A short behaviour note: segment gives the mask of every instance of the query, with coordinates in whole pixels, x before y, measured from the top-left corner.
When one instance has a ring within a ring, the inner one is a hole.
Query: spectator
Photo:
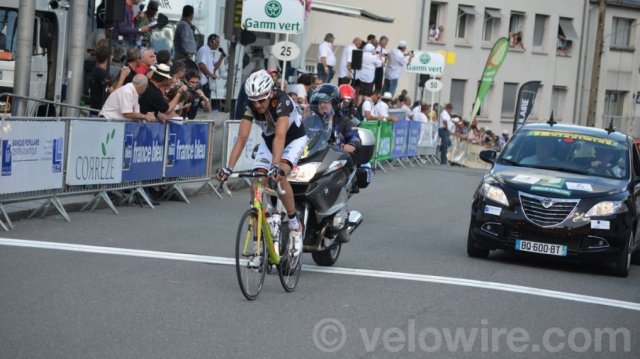
[[[207,44],[204,45],[198,50],[196,62],[199,69],[199,73],[200,77],[199,82],[203,92],[209,100],[211,97],[211,89],[209,79],[217,79],[218,77],[215,73],[218,69],[227,55],[222,51],[220,57],[216,62],[215,57],[215,50],[220,49],[220,37],[216,34],[210,34],[207,40]]]
[[[279,77],[278,75],[278,71],[276,70],[269,70],[268,73],[272,78],[274,83],[274,85],[277,81]]]
[[[388,43],[388,38],[385,36],[381,36],[379,43],[374,52],[375,55],[379,54],[382,60],[382,64],[380,66],[376,66],[375,70],[374,83],[374,88],[382,91],[383,89],[384,67],[387,63],[389,56],[388,49],[387,51],[386,47]],[[394,91],[391,95],[395,95]],[[385,86],[385,90],[389,91],[388,90]]]
[[[298,103],[298,97],[296,92],[292,91],[288,93],[288,95],[292,100],[294,103]]]
[[[91,109],[100,110],[105,102],[109,93],[111,93],[121,87],[128,73],[127,69],[124,69],[121,73],[117,81],[111,85],[113,79],[109,75],[108,77],[106,67],[108,56],[108,48],[105,46],[99,46],[95,51],[96,61],[96,65],[89,74],[89,85]]]
[[[370,96],[365,96],[363,101],[361,105],[361,110],[363,121],[383,120],[385,118],[378,114],[376,104],[380,101],[381,95],[380,91],[374,91]]]
[[[511,48],[515,48],[519,45],[522,50],[526,52],[526,48],[524,47],[523,40],[523,33],[524,32],[520,31],[518,33],[514,34],[510,33],[510,46]]]
[[[428,122],[427,113],[429,112],[430,108],[430,107],[425,104],[424,103],[421,107],[421,111],[417,114],[416,115],[413,120],[417,122],[429,123]]]
[[[415,117],[411,109],[407,104],[407,103],[411,104],[411,100],[408,96],[404,96],[400,95],[398,98],[398,105],[397,107],[405,111],[407,120],[411,120]]]
[[[375,74],[375,67],[383,62],[382,61],[381,57],[373,54],[374,46],[371,44],[367,44],[364,49],[362,65],[362,69],[357,73],[358,85],[358,90],[359,97],[363,95],[366,96],[370,96],[373,91],[373,85]]]
[[[557,55],[559,55],[562,53],[565,55],[563,56],[567,56],[567,51],[566,46],[567,48],[567,43],[566,39],[562,34],[558,34],[557,39]]]
[[[395,95],[399,79],[402,73],[404,67],[411,61],[413,57],[413,53],[405,55],[404,51],[405,53],[408,44],[404,40],[399,42],[398,48],[393,50],[390,55],[386,73],[385,74],[385,79],[384,88],[388,91],[393,95]]]
[[[140,110],[141,113],[153,112],[156,118],[158,118],[164,123],[175,109],[179,102],[182,93],[188,91],[185,85],[180,86],[176,92],[176,95],[172,97],[171,101],[168,101],[163,94],[162,89],[167,87],[174,81],[170,74],[170,68],[163,64],[161,64],[156,67],[151,67],[152,75],[146,90],[139,98]]]
[[[124,84],[132,83],[133,77],[137,74],[136,70],[140,65],[141,57],[141,53],[139,49],[135,48],[128,50],[126,56],[127,66],[129,70],[128,75],[124,80]]]
[[[141,0],[126,0],[126,7],[121,11],[124,11],[124,21],[114,23],[114,26],[111,38],[116,42],[121,35],[123,39],[123,44],[125,48],[130,49],[136,47],[134,36],[150,31],[149,25],[138,28],[133,27],[133,5],[137,5]]]
[[[98,28],[89,34],[89,35],[86,39],[85,47],[86,47],[85,57],[85,61],[95,62],[95,49],[99,46],[103,45],[107,45],[107,37],[104,28]],[[0,51],[3,51],[6,47],[0,43]],[[0,35],[0,36],[4,36],[4,34]]]
[[[191,60],[193,56],[197,51],[194,33],[191,22],[193,21],[194,13],[194,8],[190,5],[184,5],[182,12],[182,17],[176,28],[173,41],[174,49],[174,60]]]
[[[201,75],[198,71],[190,70],[185,73],[185,78],[189,93],[188,104],[186,108],[186,116],[183,112],[183,117],[187,117],[189,119],[195,119],[199,107],[203,108],[205,113],[211,112],[212,107],[209,98],[200,87]]]
[[[434,22],[430,22],[429,25],[428,37],[428,41],[436,41],[436,40],[439,36],[439,31],[436,27],[436,23]]]
[[[298,77],[297,84],[293,88],[293,92],[297,93],[298,103],[303,104],[308,104],[307,97],[312,85],[313,81],[313,74],[304,74]]]
[[[164,64],[168,66],[171,66],[171,62],[170,53],[168,50],[162,49],[164,50],[159,50],[156,55],[156,61],[158,65],[160,64]]]
[[[448,129],[450,125],[451,121],[451,116],[450,114],[453,109],[453,105],[449,103],[445,106],[445,110],[441,111],[440,118],[438,127],[438,133],[441,140],[441,145],[440,149],[441,157],[441,165],[447,165],[447,160],[446,153],[447,155],[447,150],[451,143],[450,140],[450,134]]]
[[[170,72],[171,78],[174,80],[170,83],[169,87],[182,85],[185,76],[186,68],[184,62],[180,61],[176,61],[170,68]]]
[[[102,108],[99,116],[110,119],[127,119],[147,121],[152,122],[156,121],[154,114],[151,112],[144,114],[140,113],[140,107],[138,103],[138,97],[147,90],[148,80],[145,75],[137,74],[131,83],[123,86],[113,92],[109,97]]]
[[[479,144],[480,140],[480,132],[477,127],[477,123],[475,121],[471,123],[466,139],[470,142],[474,144]]]
[[[319,46],[318,63],[317,67],[318,77],[322,78],[323,83],[329,83],[332,79],[334,75],[334,68],[336,65],[336,59],[335,54],[333,50],[333,44],[335,37],[330,33],[325,35],[324,42]]]
[[[378,45],[378,41],[375,35],[371,34],[367,36],[367,44],[371,44],[374,46],[374,50]]]
[[[154,49],[144,48],[141,52],[142,56],[141,57],[140,65],[136,69],[136,74],[146,74],[150,67],[156,65],[156,57]]]
[[[499,140],[500,150],[504,149],[504,147],[508,141],[509,139],[509,131],[505,129],[505,130],[502,131],[502,135]]]
[[[315,90],[324,83],[322,77],[315,77],[311,87],[311,91],[313,91]]]
[[[381,99],[376,103],[375,108],[378,115],[382,117],[383,121],[387,121],[396,122],[399,120],[395,117],[390,116],[388,110],[389,110],[389,106],[393,98],[389,92],[385,92]]]
[[[435,37],[435,41],[441,41],[442,38],[443,40],[443,34],[445,29],[443,25],[439,26]]]
[[[134,26],[137,28],[141,28],[145,26],[149,26],[156,21],[155,15],[157,14],[158,10],[158,1],[152,0],[147,4],[146,11],[139,13],[136,17],[134,21]],[[147,31],[139,35],[141,38],[141,46],[147,47],[151,47],[151,31]]]
[[[358,37],[356,37],[351,44],[347,45],[343,50],[343,51],[338,69],[338,79],[339,85],[346,84],[350,84],[352,80],[353,76],[351,67],[352,57],[353,50],[357,50],[360,46],[362,44],[362,40]]]

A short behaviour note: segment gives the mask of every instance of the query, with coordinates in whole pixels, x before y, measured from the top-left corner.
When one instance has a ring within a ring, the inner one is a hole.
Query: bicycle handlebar
[[[233,174],[227,178],[257,178],[268,177],[267,173],[256,171],[245,171],[239,172]],[[279,180],[275,189],[277,194],[281,196],[287,192],[282,190],[281,185]],[[220,181],[220,188],[222,188],[224,181]],[[269,178],[269,182],[271,185],[272,180]],[[275,186],[269,185],[268,187],[273,188]]]

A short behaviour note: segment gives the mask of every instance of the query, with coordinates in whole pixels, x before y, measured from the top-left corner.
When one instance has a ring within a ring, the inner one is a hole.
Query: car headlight
[[[481,194],[485,197],[504,205],[507,206],[509,205],[508,199],[503,190],[497,187],[484,183],[481,188]]]
[[[585,217],[594,217],[611,215],[613,214],[626,212],[628,209],[624,202],[620,201],[603,201],[593,206],[585,215]]]
[[[287,180],[294,182],[309,182],[315,175],[318,168],[321,164],[321,162],[311,162],[294,168],[290,173]]]

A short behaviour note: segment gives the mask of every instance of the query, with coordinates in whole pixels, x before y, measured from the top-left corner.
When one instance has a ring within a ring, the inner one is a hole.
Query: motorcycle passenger
[[[291,242],[293,246],[293,255],[298,256],[302,250],[302,237],[303,231],[302,224],[296,216],[293,192],[292,188],[287,179],[290,172],[297,164],[307,143],[307,136],[302,122],[300,109],[287,94],[279,89],[275,89],[272,77],[265,70],[260,70],[249,77],[245,85],[245,91],[248,98],[245,104],[245,110],[240,126],[237,140],[230,155],[229,167],[219,169],[216,178],[221,181],[225,181],[232,173],[250,134],[253,121],[262,128],[262,135],[258,150],[253,167],[254,171],[268,173],[270,177],[279,182],[285,194],[279,197],[288,214]]]
[[[339,146],[349,153],[353,153],[359,148],[361,143],[357,128],[352,119],[344,115],[340,105],[342,101],[339,89],[336,85],[330,84],[323,84],[314,91],[311,96],[311,109],[324,123],[331,126],[331,136],[329,143]]]
[[[340,97],[342,101],[340,111],[341,116],[347,117],[353,121],[356,126],[360,126],[361,116],[358,112],[357,107],[352,103],[356,97],[355,89],[351,85],[345,84],[339,86]]]

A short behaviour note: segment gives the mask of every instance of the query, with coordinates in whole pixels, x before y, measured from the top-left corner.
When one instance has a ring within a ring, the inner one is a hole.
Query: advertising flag
[[[473,108],[470,118],[470,122],[473,122],[480,108],[482,103],[494,80],[500,68],[506,57],[509,50],[509,40],[503,37],[497,40],[491,51],[483,72],[481,82]]]

